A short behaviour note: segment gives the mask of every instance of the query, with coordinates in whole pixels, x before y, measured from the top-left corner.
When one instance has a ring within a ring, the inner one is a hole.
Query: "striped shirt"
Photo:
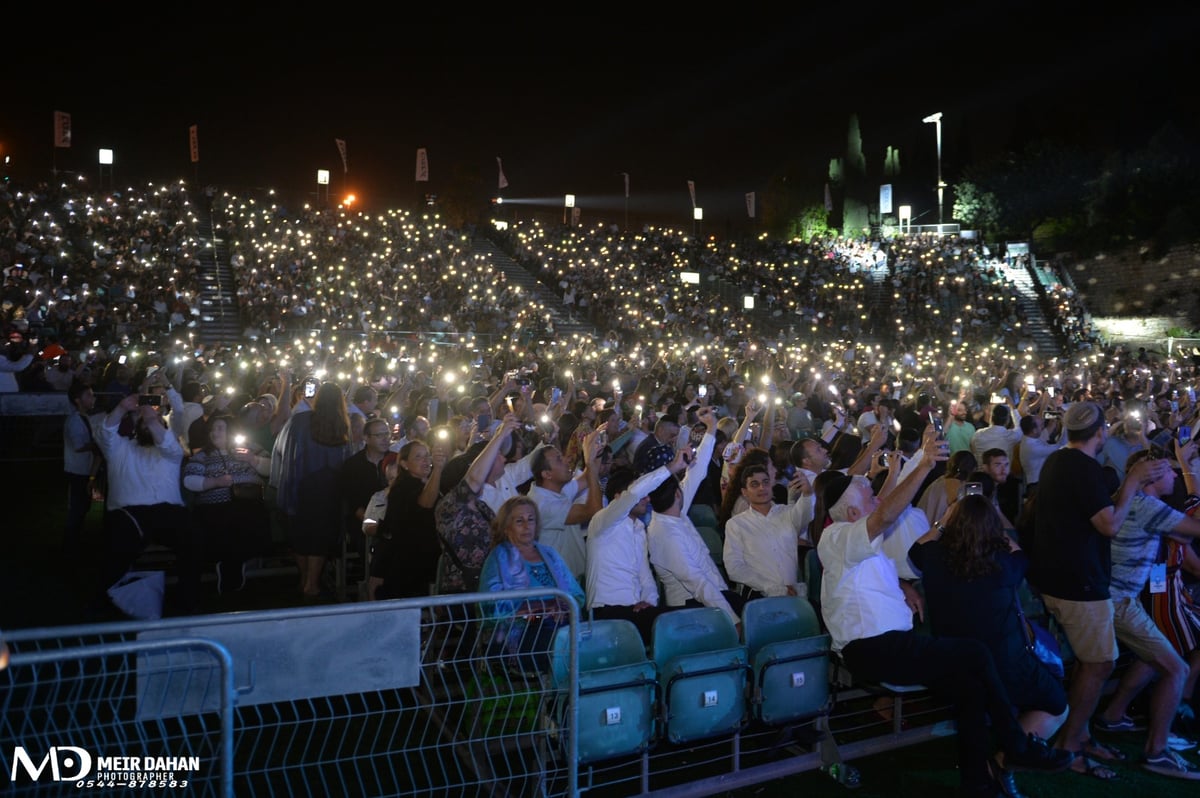
[[[1110,594],[1113,599],[1137,597],[1148,581],[1151,568],[1159,559],[1163,536],[1171,532],[1184,518],[1184,514],[1170,507],[1158,498],[1139,492],[1134,496],[1125,520],[1111,544],[1112,569],[1110,587]]]

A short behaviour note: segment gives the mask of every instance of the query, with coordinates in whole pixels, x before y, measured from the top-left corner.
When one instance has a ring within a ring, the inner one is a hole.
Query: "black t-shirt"
[[[345,461],[339,476],[340,487],[345,509],[347,530],[361,529],[361,521],[354,515],[357,508],[366,508],[375,492],[386,487],[386,481],[378,463],[373,463],[367,458],[365,450],[360,450]]]
[[[1114,504],[1107,490],[1102,467],[1096,459],[1077,449],[1065,447],[1050,454],[1044,463],[1040,478],[1035,513],[1035,528],[1029,582],[1041,592],[1057,598],[1074,601],[1094,601],[1108,599],[1111,568],[1110,539],[1098,531],[1090,520],[1096,513]]]

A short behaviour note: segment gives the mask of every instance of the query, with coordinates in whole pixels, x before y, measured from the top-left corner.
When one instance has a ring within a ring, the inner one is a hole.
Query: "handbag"
[[[1064,678],[1065,670],[1060,645],[1055,635],[1043,626],[1027,618],[1024,613],[1021,604],[1019,595],[1014,592],[1014,604],[1026,636],[1025,647],[1030,653],[1058,679]]]

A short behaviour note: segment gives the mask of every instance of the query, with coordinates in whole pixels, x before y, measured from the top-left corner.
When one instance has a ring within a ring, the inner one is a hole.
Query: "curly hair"
[[[1009,543],[1003,520],[989,499],[980,495],[967,495],[953,505],[945,523],[941,541],[946,550],[947,568],[955,575],[965,580],[971,580],[997,572],[1001,568],[995,557],[1010,550]]]

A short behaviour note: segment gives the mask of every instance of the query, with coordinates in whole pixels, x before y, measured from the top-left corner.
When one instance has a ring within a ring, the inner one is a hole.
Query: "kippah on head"
[[[645,474],[669,463],[674,459],[675,453],[674,447],[670,444],[659,444],[652,447],[642,460],[638,464],[638,469],[639,474]]]
[[[840,474],[833,476],[825,487],[823,494],[823,499],[826,512],[837,503],[853,481],[853,477],[847,474]]]
[[[1093,402],[1076,402],[1071,405],[1064,415],[1064,427],[1068,430],[1085,430],[1097,424],[1102,416],[1102,412],[1097,404]]]

